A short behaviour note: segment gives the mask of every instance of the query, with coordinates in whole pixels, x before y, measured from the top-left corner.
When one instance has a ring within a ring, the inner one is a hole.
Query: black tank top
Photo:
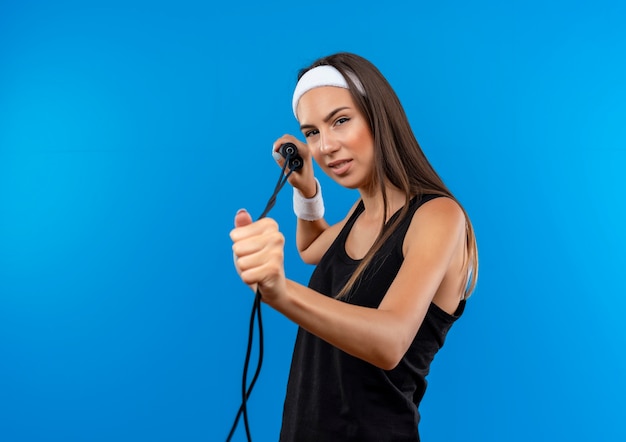
[[[298,330],[286,394],[280,438],[281,442],[372,441],[419,441],[418,425],[419,417],[418,407],[426,388],[426,377],[435,354],[443,345],[447,332],[464,311],[465,301],[461,302],[454,315],[450,315],[432,303],[418,332],[409,349],[397,367],[388,371],[345,353],[302,328]],[[427,195],[411,200],[409,212],[374,257],[372,262],[346,297],[344,302],[374,308],[378,307],[403,262],[402,244],[414,213],[421,205],[438,196]],[[365,208],[361,201],[312,274],[309,287],[327,296],[336,296],[360,262],[349,257],[345,250],[345,241],[356,220]],[[399,216],[399,211],[392,218]]]

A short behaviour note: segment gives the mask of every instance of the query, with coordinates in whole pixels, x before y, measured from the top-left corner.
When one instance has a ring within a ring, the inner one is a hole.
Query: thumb
[[[234,223],[236,228],[237,227],[242,227],[250,224],[253,222],[251,217],[249,213],[244,209],[240,209],[235,216]]]

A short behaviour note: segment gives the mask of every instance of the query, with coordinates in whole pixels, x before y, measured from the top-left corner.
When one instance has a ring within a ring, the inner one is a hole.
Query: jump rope
[[[230,442],[234,434],[241,416],[243,415],[244,424],[247,440],[251,442],[251,435],[248,418],[247,406],[247,402],[260,373],[263,359],[263,331],[261,311],[261,295],[259,290],[257,289],[252,308],[250,318],[248,340],[242,376],[242,401],[235,418],[229,434],[226,441]],[[293,172],[302,168],[303,164],[303,159],[299,156],[296,145],[292,143],[286,143],[280,146],[279,151],[285,160],[279,178],[272,195],[269,199],[264,210],[257,220],[264,218],[274,206],[276,201],[277,195],[286,183],[289,177]],[[259,343],[257,367],[249,385],[247,379],[253,344],[255,320],[256,320],[259,335],[258,339]]]

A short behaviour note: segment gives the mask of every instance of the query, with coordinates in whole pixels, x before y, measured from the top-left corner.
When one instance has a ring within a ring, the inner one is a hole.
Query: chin
[[[355,190],[367,188],[371,188],[371,180],[359,180],[349,176],[340,177],[334,176],[334,181],[343,187],[348,189]]]

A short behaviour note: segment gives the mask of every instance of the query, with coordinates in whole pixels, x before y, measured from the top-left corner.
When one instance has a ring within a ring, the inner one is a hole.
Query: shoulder
[[[454,199],[447,197],[437,197],[426,202],[419,207],[413,215],[405,238],[404,247],[405,255],[410,245],[418,243],[433,242],[456,243],[464,238],[466,223],[465,213],[459,204]]]
[[[415,213],[412,220],[419,219],[444,221],[459,222],[465,220],[465,215],[463,210],[457,201],[449,197],[441,196],[429,200],[421,205]]]

